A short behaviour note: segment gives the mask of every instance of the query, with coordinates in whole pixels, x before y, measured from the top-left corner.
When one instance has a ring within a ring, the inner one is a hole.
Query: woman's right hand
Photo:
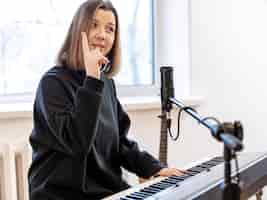
[[[82,32],[82,36],[81,34],[82,40],[82,46],[83,56],[86,74],[87,76],[91,76],[95,78],[100,79],[100,66],[109,62],[107,58],[101,54],[100,49],[97,48],[93,49],[90,48],[89,45],[87,36],[85,32]]]

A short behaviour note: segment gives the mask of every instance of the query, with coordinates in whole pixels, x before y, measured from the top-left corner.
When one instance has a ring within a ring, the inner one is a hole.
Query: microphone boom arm
[[[183,110],[195,119],[202,125],[209,129],[213,137],[215,137],[218,141],[222,141],[228,148],[235,151],[239,151],[243,149],[243,145],[241,140],[242,138],[237,137],[235,133],[233,132],[226,132],[224,131],[228,129],[223,126],[225,125],[218,122],[219,121],[211,120],[205,120],[207,119],[202,117],[192,109],[185,109]],[[168,103],[173,104],[180,108],[184,108],[186,107],[183,103],[172,97],[170,97]],[[229,129],[227,130],[231,131],[233,130]],[[239,135],[243,135],[242,133]],[[235,131],[234,128],[233,131]]]

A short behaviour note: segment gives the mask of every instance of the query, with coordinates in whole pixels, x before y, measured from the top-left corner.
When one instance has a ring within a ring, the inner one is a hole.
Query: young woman
[[[130,120],[117,99],[114,82],[112,78],[119,70],[120,51],[119,30],[119,24],[117,12],[109,1],[95,0],[88,0],[81,5],[74,17],[64,42],[57,58],[57,65],[44,74],[39,84],[34,105],[34,127],[30,139],[33,151],[33,161],[29,172],[30,200],[96,200],[128,188],[129,186],[122,178],[121,166],[141,177],[147,178],[157,174],[162,176],[177,175],[181,174],[180,170],[165,167],[157,160],[146,152],[139,150],[137,144],[127,138],[127,133],[130,126]],[[101,72],[102,65],[110,66]]]

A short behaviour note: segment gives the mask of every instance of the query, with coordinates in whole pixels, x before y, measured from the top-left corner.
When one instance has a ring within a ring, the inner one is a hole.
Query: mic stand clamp
[[[240,195],[241,191],[240,186],[239,186],[237,181],[233,180],[232,181],[231,172],[231,161],[234,157],[235,155],[235,151],[242,150],[240,149],[233,149],[229,148],[224,142],[224,178],[225,176],[224,182],[222,186],[223,198],[223,200],[240,200]],[[235,124],[229,123],[224,123],[220,125],[218,132],[229,134],[236,137],[237,138],[241,141],[243,140],[243,130],[242,126],[240,122],[237,121],[233,123]]]

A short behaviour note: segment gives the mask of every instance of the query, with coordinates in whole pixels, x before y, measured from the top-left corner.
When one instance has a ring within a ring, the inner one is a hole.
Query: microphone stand
[[[199,115],[192,109],[189,109],[181,102],[172,97],[169,97],[167,103],[167,107],[171,108],[172,103],[173,104],[184,110],[184,111],[190,115],[195,119],[201,124],[206,127],[210,130],[212,135],[219,141],[224,142],[224,163],[225,167],[224,176],[224,183],[222,188],[223,194],[223,200],[240,200],[240,188],[238,183],[232,181],[231,174],[231,159],[235,156],[235,152],[243,150],[242,138],[243,140],[243,130],[242,126],[240,122],[234,122],[234,124],[230,123],[220,123],[216,120],[209,120],[212,118],[203,118]]]

